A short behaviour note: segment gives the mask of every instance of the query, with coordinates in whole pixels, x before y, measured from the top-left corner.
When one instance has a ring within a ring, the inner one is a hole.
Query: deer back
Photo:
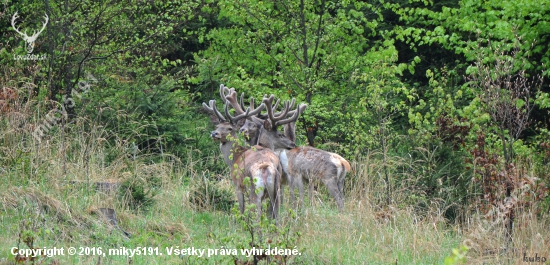
[[[349,163],[345,163],[342,161],[345,160],[338,155],[322,150],[307,146],[305,147],[299,147],[285,151],[288,162],[288,169],[292,175],[299,174],[305,177],[306,175],[315,178],[323,179],[335,177],[338,178],[342,171],[347,169],[345,164],[349,165]]]

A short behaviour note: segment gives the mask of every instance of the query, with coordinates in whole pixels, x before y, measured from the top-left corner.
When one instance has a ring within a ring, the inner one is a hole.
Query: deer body
[[[225,163],[229,165],[232,181],[235,187],[240,212],[243,213],[245,208],[245,201],[244,197],[246,186],[243,180],[248,176],[251,181],[249,196],[250,201],[256,204],[260,212],[262,200],[269,198],[269,206],[268,211],[271,217],[276,219],[279,207],[279,200],[277,195],[280,185],[280,177],[281,171],[278,157],[269,149],[259,146],[254,146],[248,149],[238,145],[235,141],[229,139],[237,138],[237,126],[227,122],[224,122],[217,125],[216,130],[211,133],[212,140],[220,141],[220,150],[224,158]]]
[[[300,195],[300,203],[302,203],[304,194],[303,185],[303,180],[309,182],[312,180],[320,180],[327,188],[329,192],[336,201],[338,208],[342,211],[344,207],[343,186],[344,180],[346,175],[351,169],[349,162],[337,154],[307,146],[303,147],[299,147],[289,150],[282,150],[279,155],[282,166],[290,181],[291,196],[294,200],[294,188],[298,187]],[[312,187],[310,184],[309,195],[311,201],[313,193]]]
[[[260,127],[257,121],[248,119],[239,130],[248,134],[248,139],[254,139],[259,145],[266,146],[273,148],[278,155],[283,172],[282,183],[290,185],[290,190],[291,202],[295,199],[294,191],[297,186],[300,194],[300,203],[303,203],[304,192],[303,187],[303,180],[309,181],[318,179],[323,182],[336,202],[341,212],[344,207],[343,186],[346,174],[352,170],[349,162],[337,154],[318,149],[311,147],[296,147],[290,150],[278,150],[272,143],[280,137],[280,132],[276,135],[273,133],[269,134],[270,128],[265,128],[266,123]],[[285,124],[285,136],[293,142],[295,142],[295,122]],[[311,202],[313,193],[313,188],[310,184],[309,194]],[[303,112],[305,107],[300,106],[298,112]],[[270,105],[266,103],[269,111]]]
[[[280,185],[280,174],[281,170],[278,158],[271,150],[259,146],[255,146],[238,155],[235,160],[236,167],[232,168],[231,173],[232,179],[236,187],[239,201],[239,205],[241,213],[244,211],[244,192],[246,188],[244,181],[245,177],[250,177],[252,184],[249,193],[250,197],[250,201],[256,204],[257,209],[261,209],[262,201],[269,197],[269,205],[268,212],[272,218],[276,219],[280,203],[278,197],[278,193]]]
[[[239,204],[239,209],[242,214],[245,208],[244,196],[246,187],[244,180],[248,176],[251,181],[251,189],[249,193],[250,200],[257,205],[258,214],[261,213],[262,200],[269,198],[269,205],[268,212],[273,219],[277,218],[280,203],[278,198],[281,179],[281,174],[282,170],[279,161],[278,156],[270,149],[255,145],[248,149],[239,145],[233,140],[237,138],[237,131],[242,125],[242,123],[237,122],[250,115],[255,115],[260,112],[264,107],[263,103],[259,108],[252,110],[240,111],[236,109],[237,117],[233,117],[229,114],[227,102],[225,105],[225,113],[230,122],[226,122],[224,117],[216,108],[214,100],[210,100],[210,107],[203,103],[204,108],[210,112],[212,120],[217,126],[216,130],[211,133],[212,139],[220,142],[220,150],[223,155],[225,163],[229,166],[231,173],[231,177],[236,189],[236,193]],[[283,137],[278,140],[273,140],[272,145],[278,148],[292,149],[296,145],[288,139]],[[222,85],[220,88],[220,93],[229,92]]]

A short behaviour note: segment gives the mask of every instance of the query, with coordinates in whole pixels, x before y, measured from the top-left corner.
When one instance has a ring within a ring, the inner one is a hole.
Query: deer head
[[[17,12],[15,12],[12,18],[11,22],[12,26],[16,32],[23,36],[23,38],[27,44],[27,53],[31,54],[34,48],[34,44],[38,36],[45,28],[49,20],[49,18],[47,14],[45,14],[44,19],[45,17],[45,21],[42,27],[37,33],[35,30],[31,36],[27,36],[26,32],[21,32],[16,26],[16,21],[19,17]]]
[[[203,103],[203,107],[210,115],[212,120],[216,126],[216,130],[211,132],[212,139],[224,143],[228,142],[227,136],[231,134],[234,138],[240,126],[244,123],[239,121],[243,120],[248,115],[250,115],[250,110],[248,109],[241,114],[234,117],[230,115],[227,104],[225,106],[226,117],[227,117],[229,121],[220,113],[216,107],[216,100],[209,100],[209,106]],[[263,109],[259,109],[257,111],[259,112]]]
[[[294,98],[291,102],[287,101],[283,103],[283,110],[277,113],[274,113],[275,109],[272,104],[275,95],[271,95],[269,98],[265,97],[263,98],[263,102],[266,106],[267,114],[267,119],[261,121],[261,127],[258,128],[257,139],[258,144],[265,146],[273,150],[278,149],[290,149],[296,147],[295,142],[291,139],[287,137],[282,133],[277,128],[282,125],[292,124],[295,123],[299,116],[305,109],[306,105],[302,104],[294,110],[290,111],[291,108],[296,104]],[[250,124],[245,123],[245,125],[251,125],[247,128],[251,128],[255,127]],[[281,146],[280,142],[288,144],[287,146]],[[259,125],[258,121],[255,121],[257,127]],[[244,125],[241,130],[247,129]]]

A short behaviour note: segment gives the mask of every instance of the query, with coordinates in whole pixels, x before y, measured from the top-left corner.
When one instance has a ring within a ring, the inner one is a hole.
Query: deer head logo
[[[45,21],[42,27],[38,32],[34,31],[33,35],[29,36],[26,34],[26,30],[25,32],[21,32],[16,26],[16,21],[19,17],[17,12],[16,11],[12,18],[11,22],[12,26],[16,32],[23,36],[23,39],[26,41],[27,45],[27,53],[31,54],[34,48],[34,44],[38,36],[45,28],[49,20],[49,18],[47,14],[45,14],[44,19],[45,17]]]

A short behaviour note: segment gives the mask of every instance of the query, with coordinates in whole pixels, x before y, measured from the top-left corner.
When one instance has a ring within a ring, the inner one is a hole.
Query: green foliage
[[[133,210],[142,211],[147,210],[155,201],[154,197],[158,194],[161,183],[159,178],[154,176],[134,176],[134,177],[124,180],[121,184],[119,191],[119,197],[124,206],[128,207]]]
[[[495,79],[518,74],[528,77],[547,76],[550,59],[548,6],[533,0],[507,1],[394,1],[390,3],[357,1],[275,1],[239,0],[143,2],[133,3],[85,1],[73,2],[31,1],[25,0],[5,7],[0,24],[0,32],[5,40],[0,48],[1,173],[15,170],[24,176],[40,176],[49,169],[48,163],[42,162],[37,166],[28,140],[19,133],[37,126],[53,108],[66,108],[69,118],[65,123],[54,124],[46,137],[73,132],[83,120],[90,121],[83,134],[101,126],[105,132],[92,139],[108,146],[101,158],[108,166],[121,156],[134,157],[146,153],[152,162],[182,159],[187,164],[216,173],[227,170],[219,158],[219,150],[208,136],[208,119],[199,110],[199,103],[217,97],[217,88],[221,82],[257,99],[268,93],[283,100],[294,98],[309,105],[297,124],[298,144],[308,144],[352,158],[359,158],[369,153],[379,156],[388,187],[395,185],[411,191],[410,202],[416,204],[443,200],[444,207],[465,202],[477,192],[478,180],[485,176],[469,168],[483,158],[490,160],[485,166],[503,167],[499,154],[506,144],[512,150],[505,160],[512,158],[530,167],[530,172],[548,186],[549,141],[548,122],[550,103],[547,82],[541,79],[542,89],[527,96],[500,100],[511,108],[522,110],[535,107],[528,128],[514,132],[510,128],[499,128],[487,97],[494,90],[510,96],[502,87],[481,91],[473,83],[465,84],[464,76],[479,73],[485,66],[508,61],[509,71],[489,69],[485,77]],[[11,28],[10,18],[16,10],[21,16],[17,24],[29,33],[40,27],[45,12],[50,18],[47,29],[38,37],[33,54],[46,56],[42,61],[14,60],[14,55],[24,55],[26,42]],[[128,200],[134,209],[150,206],[156,196],[154,180],[139,179],[125,184]],[[195,182],[198,191],[190,199],[226,209],[230,202],[229,195],[208,180]],[[71,157],[86,145],[69,141],[65,157]],[[40,179],[29,177],[20,183],[28,183]],[[7,88],[19,95],[9,98]],[[83,156],[70,161],[97,158]],[[402,164],[391,166],[392,158]],[[509,62],[513,51],[517,60]]]
[[[184,154],[186,150],[185,144],[192,144],[196,147],[201,145],[202,134],[196,134],[197,129],[205,127],[204,122],[189,119],[193,114],[194,110],[189,109],[189,97],[183,90],[179,90],[173,80],[161,80],[157,85],[152,76],[143,76],[132,82],[121,82],[122,77],[112,75],[104,78],[104,84],[96,87],[94,93],[87,97],[89,104],[85,104],[86,110],[84,114],[98,120],[110,130],[134,141],[139,149],[145,152]],[[194,135],[198,138],[184,137],[187,135]]]
[[[3,61],[14,67],[21,68],[32,65],[41,69],[37,74],[44,83],[28,91],[27,100],[41,94],[41,99],[51,99],[59,101],[73,118],[78,115],[101,121],[111,130],[133,141],[142,152],[170,153],[183,156],[191,149],[204,149],[212,146],[205,135],[206,125],[205,120],[196,119],[197,109],[191,100],[194,96],[185,80],[193,70],[182,59],[191,59],[189,53],[181,52],[181,43],[190,43],[189,38],[200,32],[201,23],[187,23],[204,21],[203,13],[197,12],[200,2],[172,0],[149,5],[113,3],[104,3],[85,1],[62,4],[47,1],[39,3],[23,3],[9,6],[6,14],[13,14],[17,9],[21,17],[19,25],[24,29],[42,24],[42,14],[47,13],[50,19],[46,30],[39,36],[34,54],[44,54],[47,60],[37,61],[14,61],[11,53],[20,54],[25,45],[5,46],[0,53]],[[90,75],[95,79],[86,93],[79,89],[82,82],[89,82]],[[12,31],[7,35],[21,43],[22,38]],[[109,138],[114,147],[117,139]],[[202,156],[197,151],[197,158]]]
[[[370,72],[366,73],[359,73],[351,79],[355,81],[355,86],[364,89],[356,94],[359,99],[357,110],[350,113],[355,121],[361,121],[361,126],[346,126],[355,137],[354,142],[355,152],[359,153],[364,152],[366,148],[383,149],[386,144],[383,142],[388,141],[387,145],[394,145],[390,142],[398,139],[396,137],[400,130],[395,130],[394,122],[402,116],[402,112],[411,101],[416,98],[416,93],[414,89],[409,89],[396,77],[403,69],[404,65],[395,65],[397,53],[386,50],[387,55],[372,63]],[[364,115],[368,113],[371,115]]]
[[[467,262],[466,255],[468,251],[467,247],[463,245],[461,245],[459,249],[454,248],[453,247],[451,256],[446,257],[444,263],[446,265],[466,264]]]
[[[418,195],[422,197],[443,199],[444,207],[453,205],[463,207],[467,205],[469,192],[471,183],[468,171],[463,162],[471,145],[473,134],[479,126],[484,126],[484,121],[475,120],[475,115],[468,115],[461,106],[465,100],[472,96],[469,87],[456,89],[450,85],[451,74],[446,68],[435,71],[428,70],[425,75],[429,80],[429,89],[423,91],[422,99],[418,100],[416,105],[411,105],[408,109],[408,119],[411,126],[408,131],[409,147],[413,150],[408,153],[414,165],[408,170],[412,170],[412,175],[419,175],[424,176],[416,182]],[[452,207],[445,215],[454,220],[456,207]]]
[[[235,231],[224,234],[209,234],[214,238],[223,246],[228,249],[236,249],[238,252],[234,255],[228,256],[237,264],[242,264],[251,263],[258,264],[258,262],[265,261],[265,264],[287,264],[292,261],[296,261],[298,257],[305,250],[297,247],[301,236],[300,232],[295,231],[295,225],[296,215],[291,209],[288,213],[291,219],[287,225],[276,225],[274,220],[267,218],[265,211],[258,217],[255,204],[247,204],[244,213],[241,214],[236,205],[232,211],[237,223],[241,229],[240,231]],[[267,252],[275,249],[287,251],[285,254],[279,254],[275,255]],[[244,251],[255,251],[253,252],[246,252]]]
[[[495,1],[486,3],[446,1],[435,3],[428,1],[413,1],[406,3],[383,3],[380,7],[361,2],[314,2],[242,1],[216,1],[217,7],[208,10],[219,15],[218,22],[222,21],[224,25],[205,32],[204,38],[211,46],[195,55],[199,73],[192,81],[210,92],[210,98],[216,97],[215,89],[220,82],[235,87],[239,91],[256,98],[272,93],[283,100],[293,97],[309,105],[297,124],[298,142],[312,145],[350,157],[358,157],[370,150],[379,151],[383,161],[393,155],[412,160],[413,168],[403,171],[426,176],[415,182],[416,198],[443,199],[447,205],[467,203],[471,193],[471,171],[464,162],[469,160],[476,145],[478,133],[492,127],[490,113],[484,108],[487,104],[474,88],[464,84],[463,75],[475,69],[467,67],[478,57],[489,63],[500,57],[492,52],[498,46],[505,52],[516,48],[523,61],[514,64],[514,71],[523,70],[532,75],[546,69],[542,62],[549,58],[543,42],[514,46],[514,39],[547,39],[547,29],[538,26],[532,31],[532,26],[538,23],[547,24],[547,19],[540,16],[546,11],[537,9],[536,3],[528,0],[501,5]],[[538,93],[537,106],[547,106],[546,94]],[[403,173],[393,180],[387,179],[387,183],[400,183],[409,176]],[[524,107],[532,103],[529,99],[514,101],[515,107]],[[488,134],[492,142],[486,148],[498,148],[500,140]],[[481,45],[472,36],[493,41]],[[522,147],[522,154],[530,153],[527,148]],[[473,21],[488,21],[481,24]]]
[[[39,221],[34,217],[29,217],[28,219],[22,220],[19,226],[19,232],[17,242],[17,249],[38,249],[37,243],[43,238],[49,236],[52,232],[48,229],[41,226]],[[41,255],[27,257],[17,254],[14,258],[16,262],[26,262],[28,259],[31,263],[40,262],[42,259]],[[21,244],[24,243],[24,245]]]
[[[513,46],[512,40],[519,36],[528,41],[521,48],[521,56],[526,58],[530,55],[541,60],[542,64],[531,61],[525,69],[533,69],[539,72],[547,68],[543,65],[548,65],[550,58],[550,53],[545,46],[548,41],[550,19],[545,15],[550,7],[533,0],[524,0],[508,2],[490,1],[481,2],[472,0],[458,2],[460,6],[444,6],[439,9],[433,9],[429,6],[403,7],[393,6],[392,10],[397,13],[406,26],[399,26],[394,29],[395,38],[403,41],[410,45],[414,50],[424,45],[435,46],[440,45],[446,49],[465,56],[468,61],[476,60],[478,51],[488,51],[487,47],[477,47],[476,38],[494,39],[494,45],[503,46],[510,50]],[[535,44],[531,47],[531,40],[536,40]],[[490,57],[490,52],[484,53]]]
[[[358,95],[363,95],[363,91],[358,90],[349,76],[369,72],[371,63],[379,61],[392,51],[390,47],[375,48],[366,37],[376,35],[376,26],[381,18],[378,7],[362,2],[322,2],[306,1],[302,4],[295,2],[265,1],[218,1],[218,5],[220,18],[229,20],[234,26],[210,30],[205,37],[211,42],[210,48],[196,55],[196,60],[199,64],[200,78],[199,83],[219,82],[233,86],[247,95],[257,97],[273,93],[282,99],[294,97],[309,104],[308,109],[301,119],[297,127],[305,135],[309,144],[322,143],[340,143],[346,145],[335,149],[352,154],[350,139],[341,138],[350,134],[350,129],[343,126],[343,121],[359,124],[358,118],[345,115],[358,108],[359,99]],[[373,12],[368,16],[362,16],[366,12]]]

